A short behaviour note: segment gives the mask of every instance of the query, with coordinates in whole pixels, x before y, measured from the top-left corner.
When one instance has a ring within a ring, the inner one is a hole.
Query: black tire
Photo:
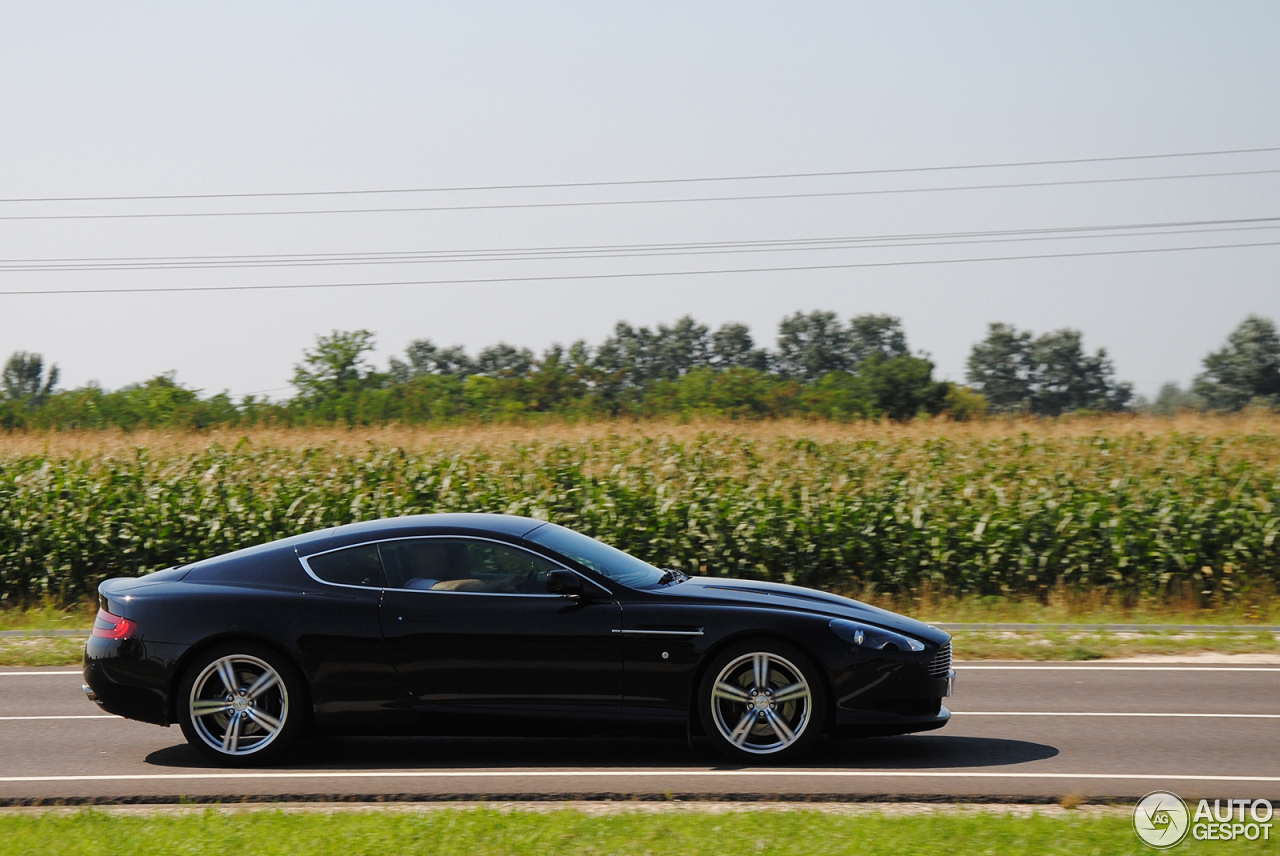
[[[241,767],[262,765],[270,762],[287,750],[304,729],[308,704],[303,680],[291,663],[276,651],[265,645],[244,641],[222,643],[201,653],[188,667],[179,686],[176,702],[177,719],[188,742],[206,757],[224,766]]]
[[[728,647],[709,662],[698,687],[697,707],[704,732],[718,751],[736,762],[752,764],[789,762],[800,758],[820,737],[827,709],[825,682],[821,673],[806,655],[792,646],[773,640],[749,640]],[[762,656],[765,676],[764,687],[760,686],[759,671]]]

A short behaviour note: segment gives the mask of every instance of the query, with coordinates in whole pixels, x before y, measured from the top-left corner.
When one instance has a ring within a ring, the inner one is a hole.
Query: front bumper
[[[945,706],[939,706],[938,713],[918,715],[837,711],[835,725],[831,730],[832,737],[851,738],[900,735],[934,730],[944,727],[949,721],[952,712]]]

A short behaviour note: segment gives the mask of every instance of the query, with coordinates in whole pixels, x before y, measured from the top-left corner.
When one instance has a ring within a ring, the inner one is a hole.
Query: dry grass
[[[661,437],[685,441],[710,432],[766,441],[804,437],[821,443],[866,441],[907,442],[944,438],[957,442],[1004,439],[1028,434],[1037,438],[1071,438],[1093,436],[1103,431],[1107,436],[1185,434],[1219,437],[1246,435],[1280,435],[1280,414],[1258,413],[1224,416],[1186,413],[1173,418],[1129,415],[1115,416],[1067,417],[1054,420],[1010,418],[960,424],[944,420],[919,420],[906,424],[865,421],[847,423],[801,420],[738,421],[724,420],[673,420],[553,421],[489,425],[286,428],[271,427],[217,428],[205,431],[148,430],[129,432],[119,430],[0,433],[0,459],[36,455],[57,458],[129,454],[145,446],[153,456],[197,453],[215,444],[228,449],[245,442],[256,448],[326,448],[337,451],[365,450],[371,446],[400,448],[409,451],[445,448],[500,447],[537,442],[573,442],[611,437]]]

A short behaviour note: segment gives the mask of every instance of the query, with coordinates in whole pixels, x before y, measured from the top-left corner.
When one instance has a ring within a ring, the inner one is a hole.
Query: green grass
[[[944,812],[907,818],[879,815],[843,816],[807,811],[773,811],[621,813],[596,817],[570,810],[549,813],[440,809],[417,813],[285,813],[270,810],[239,813],[205,812],[188,816],[114,816],[89,810],[70,815],[0,816],[0,851],[9,856],[64,854],[113,856],[126,851],[130,856],[240,853],[354,856],[421,853],[435,856],[495,854],[656,854],[715,854],[844,854],[900,856],[950,854],[1142,854],[1151,852],[1137,840],[1128,817],[1016,817],[973,812]],[[1204,843],[1186,840],[1178,853],[1257,853],[1274,851],[1275,842]]]
[[[98,604],[93,599],[87,598],[62,607],[49,600],[27,608],[0,608],[0,631],[21,630],[84,630],[86,634],[92,625]]]
[[[85,644],[84,638],[0,638],[0,666],[62,666],[79,665],[82,661]]]
[[[1202,633],[1148,632],[1139,634],[1078,631],[1008,632],[957,631],[954,635],[957,655],[960,659],[1075,660],[1107,659],[1147,655],[1186,655],[1208,652],[1226,654],[1280,654],[1280,638],[1269,632]],[[1084,623],[1245,625],[1280,615],[1274,599],[1256,599],[1244,607],[1237,600],[1217,609],[1186,609],[1177,604],[1150,604],[1127,608],[1110,601],[1095,599],[1088,602],[1053,599],[1047,604],[1004,598],[949,598],[926,601],[906,599],[878,599],[879,604],[928,621],[990,623]],[[83,647],[83,638],[0,638],[0,666],[59,666],[80,664]],[[0,609],[0,630],[90,629],[96,605],[88,601],[61,609],[49,603],[30,609]]]
[[[961,631],[954,633],[956,658],[963,660],[995,659],[1048,661],[1061,660],[1092,660],[1157,655],[1191,655],[1205,653],[1230,654],[1280,654],[1280,638],[1269,632],[1184,634],[1168,633],[1121,634],[1096,632],[1069,632],[1007,633]],[[0,638],[0,666],[67,666],[80,664],[85,640],[76,638]]]
[[[992,632],[958,631],[953,634],[955,656],[961,660],[1004,659],[1015,660],[1091,660],[1160,655],[1231,654],[1280,654],[1280,638],[1269,632],[1211,633],[1184,634],[1172,632],[1151,632],[1138,634],[1097,632]]]
[[[929,622],[967,623],[1106,624],[1221,625],[1280,625],[1280,600],[1265,586],[1205,604],[1197,598],[1160,597],[1131,599],[1105,590],[1086,592],[1053,591],[1044,598],[996,596],[934,597],[927,590],[914,596],[870,598],[876,604]]]

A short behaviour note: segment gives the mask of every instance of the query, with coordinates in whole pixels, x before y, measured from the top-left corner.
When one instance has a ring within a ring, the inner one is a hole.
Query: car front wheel
[[[705,732],[719,751],[735,761],[751,763],[794,760],[810,748],[820,735],[826,704],[826,694],[819,672],[801,652],[787,645],[770,640],[736,645],[721,653],[708,666],[699,689],[699,711]]]
[[[284,752],[300,731],[303,719],[302,682],[293,668],[281,655],[265,647],[249,643],[230,643],[207,651],[189,667],[180,686],[178,700],[179,723],[188,742],[203,754],[226,766],[246,766],[265,763]]]

